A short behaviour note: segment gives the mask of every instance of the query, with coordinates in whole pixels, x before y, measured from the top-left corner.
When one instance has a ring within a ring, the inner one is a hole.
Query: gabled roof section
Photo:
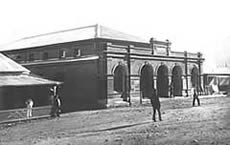
[[[15,86],[23,86],[42,85],[59,85],[62,83],[60,82],[54,81],[42,78],[29,73],[31,72],[25,68],[19,64],[18,64],[9,58],[0,53],[0,87]]]
[[[0,75],[0,87],[19,86],[34,86],[41,85],[39,86],[44,85],[59,85],[63,83],[55,81],[54,81],[41,78],[40,77],[27,74],[19,74],[17,75]]]
[[[107,27],[99,25],[97,25],[97,29],[98,28],[100,33],[96,36],[99,38],[111,39],[120,40],[131,41],[144,43],[148,43],[148,41],[143,39],[136,36],[135,36],[121,32]]]
[[[101,38],[119,40],[131,41],[144,43],[148,43],[148,41],[142,39],[135,36],[131,35],[115,30],[111,29],[107,27],[96,24],[97,25],[93,25],[82,27],[61,31],[44,34],[28,37],[18,40],[3,46],[0,46],[0,51],[16,50],[19,49],[29,48],[42,46],[55,44],[62,43],[77,41],[91,39],[97,38]]]
[[[24,73],[29,73],[30,71],[19,64],[15,62],[9,58],[0,53],[0,73],[19,73],[17,72],[21,73],[26,72]]]

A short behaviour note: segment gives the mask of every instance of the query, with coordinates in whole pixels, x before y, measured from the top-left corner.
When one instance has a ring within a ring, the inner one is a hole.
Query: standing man
[[[197,89],[195,87],[193,88],[192,88],[193,102],[193,104],[191,105],[195,106],[195,102],[197,99],[198,106],[200,106],[200,101],[198,95]]]
[[[61,102],[59,97],[58,94],[55,98],[56,110],[56,117],[60,117],[61,109]]]
[[[32,109],[34,104],[32,99],[28,99],[26,102],[27,110],[27,116],[26,114],[28,120],[29,119],[32,117]]]
[[[161,107],[159,97],[157,93],[156,89],[153,88],[151,94],[150,98],[151,104],[153,108],[153,117],[152,118],[155,123],[156,121],[156,119],[155,116],[157,110],[159,116],[159,120],[162,121],[161,115],[160,108]]]
[[[57,95],[53,97],[52,105],[51,110],[51,114],[50,112],[51,117],[60,117],[61,107],[61,103],[60,99],[58,95]]]
[[[51,112],[50,113],[51,117],[60,117],[61,107],[61,102],[59,97],[57,93],[57,86],[55,86],[49,90],[53,93],[51,97],[52,99],[52,103]]]

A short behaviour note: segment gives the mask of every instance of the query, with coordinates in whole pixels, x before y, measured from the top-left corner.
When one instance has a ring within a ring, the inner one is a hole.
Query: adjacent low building
[[[27,68],[34,73],[49,79],[64,82],[60,90],[60,94],[62,98],[64,111],[75,110],[82,107],[92,108],[97,107],[104,107],[108,104],[108,99],[117,98],[121,98],[121,100],[128,100],[131,104],[133,99],[139,97],[141,102],[142,97],[146,97],[147,92],[152,88],[156,88],[160,96],[165,97],[169,97],[171,91],[174,96],[188,96],[191,87],[197,87],[202,88],[202,65],[204,60],[201,53],[179,52],[171,50],[171,42],[167,40],[165,41],[160,41],[153,38],[146,40],[99,25],[92,25],[84,27],[45,34],[24,38],[13,43],[3,46],[0,51]]]
[[[225,66],[227,67],[217,67],[212,71],[207,72],[209,71],[204,72],[203,76],[204,80],[203,83],[204,81],[205,90],[206,94],[211,94],[218,93],[229,94],[230,92],[230,71],[229,67]]]
[[[49,115],[50,111],[51,99],[50,101],[51,95],[49,89],[56,84],[58,86],[62,83],[55,81],[47,80],[35,75],[31,74],[29,70],[23,67],[7,57],[0,53],[0,122],[9,120],[14,119],[21,119],[26,117],[26,110],[25,112],[26,105],[25,103],[27,99],[32,99],[34,102],[33,116]]]

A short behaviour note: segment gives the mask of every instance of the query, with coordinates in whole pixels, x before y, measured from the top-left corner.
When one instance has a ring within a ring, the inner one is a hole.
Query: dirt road
[[[152,109],[150,104],[139,106],[116,108],[92,111],[84,111],[65,114],[64,113],[60,119],[54,119],[50,120],[46,119],[38,120],[34,120],[30,122],[5,125],[0,125],[0,145],[30,145],[34,144],[39,145],[155,145],[153,144],[160,145],[199,145],[209,144],[218,145],[216,144],[230,145],[230,97],[201,97],[201,106],[197,107],[191,107],[192,98],[167,99],[162,101],[162,115],[163,121],[159,122],[152,122]]]

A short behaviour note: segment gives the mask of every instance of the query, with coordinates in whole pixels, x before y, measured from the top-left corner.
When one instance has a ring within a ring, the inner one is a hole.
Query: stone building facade
[[[58,81],[64,82],[59,91],[63,102],[64,110],[69,111],[78,109],[82,107],[87,107],[91,108],[98,107],[105,107],[109,99],[116,98],[121,98],[121,96],[127,96],[122,99],[132,102],[135,97],[141,98],[146,97],[146,92],[155,87],[161,97],[170,97],[170,87],[175,96],[188,96],[190,91],[191,87],[195,87],[202,88],[202,66],[204,59],[200,53],[178,52],[171,50],[171,44],[168,40],[164,41],[159,41],[152,38],[146,41],[134,36],[127,34],[99,25],[93,25],[74,29],[51,33],[30,37],[24,38],[11,44],[5,46],[0,49],[4,54],[18,62],[33,72],[46,78]]]

